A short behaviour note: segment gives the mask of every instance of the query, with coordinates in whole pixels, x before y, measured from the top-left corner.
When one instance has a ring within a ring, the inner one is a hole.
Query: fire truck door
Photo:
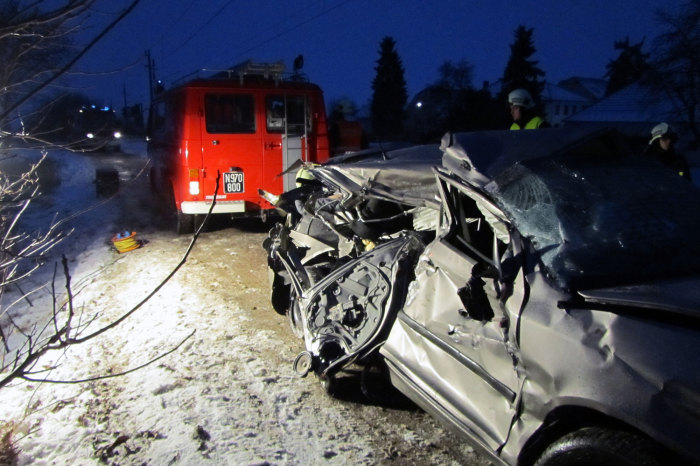
[[[222,176],[218,197],[222,200],[246,200],[254,202],[258,200],[257,187],[261,184],[262,172],[261,154],[262,138],[260,132],[256,128],[256,107],[254,94],[218,90],[204,93],[205,116],[202,131],[202,193],[207,201],[213,197],[217,171]],[[192,151],[194,155],[199,151]]]
[[[308,105],[308,98],[303,95],[269,95],[266,100],[266,124],[267,130],[265,148],[265,172],[267,176],[272,176],[277,180],[267,189],[273,192],[286,191],[295,187],[295,180],[298,169],[294,168],[290,170],[299,160],[308,160],[306,142],[311,126]],[[290,173],[285,173],[288,169]]]
[[[298,136],[288,136],[283,138],[283,164],[286,170],[294,165],[298,160],[303,160],[303,156],[305,147],[305,138]],[[284,192],[296,188],[296,179],[298,168],[285,172],[284,179]]]

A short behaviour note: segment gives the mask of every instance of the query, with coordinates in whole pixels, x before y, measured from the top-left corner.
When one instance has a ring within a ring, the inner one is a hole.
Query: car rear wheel
[[[535,464],[537,466],[603,465],[628,466],[662,466],[657,456],[658,448],[653,442],[633,433],[599,427],[586,427],[567,434],[553,443],[544,451]]]

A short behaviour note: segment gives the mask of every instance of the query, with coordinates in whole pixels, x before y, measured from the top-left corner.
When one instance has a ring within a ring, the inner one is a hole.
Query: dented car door
[[[402,373],[437,410],[443,410],[445,415],[461,417],[456,424],[480,439],[489,450],[494,451],[505,443],[515,414],[518,395],[521,385],[515,327],[525,294],[522,267],[515,265],[518,259],[516,239],[511,237],[504,219],[494,215],[499,210],[482,198],[472,199],[457,183],[441,180],[446,225],[420,258],[406,304],[381,351],[387,358],[395,373]]]

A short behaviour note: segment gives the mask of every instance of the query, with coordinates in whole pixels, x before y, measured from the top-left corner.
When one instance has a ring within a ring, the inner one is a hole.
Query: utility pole
[[[151,56],[150,50],[146,50],[145,54],[147,61],[147,66],[149,82],[149,107],[153,100],[154,88],[154,72],[155,74],[153,60]]]

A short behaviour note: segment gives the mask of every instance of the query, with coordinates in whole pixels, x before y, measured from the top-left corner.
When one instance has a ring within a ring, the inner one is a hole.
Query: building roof
[[[541,99],[545,102],[549,102],[553,101],[562,102],[591,103],[594,101],[577,93],[574,93],[558,85],[555,85],[547,82],[541,95]]]
[[[649,123],[663,121],[674,122],[678,121],[678,113],[670,99],[660,99],[658,93],[648,87],[635,83],[624,88],[602,99],[598,102],[566,119],[566,123],[600,122],[621,123],[625,122],[634,123]]]
[[[557,86],[582,96],[592,101],[597,101],[604,97],[608,82],[607,80],[599,78],[577,77],[572,77],[559,82]]]

